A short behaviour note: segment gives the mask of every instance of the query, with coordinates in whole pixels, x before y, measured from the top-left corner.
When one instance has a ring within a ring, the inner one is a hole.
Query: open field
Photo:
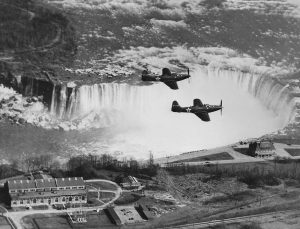
[[[186,162],[190,162],[207,161],[224,160],[232,160],[234,159],[231,155],[226,152],[221,152],[223,153],[219,153],[210,155],[201,156],[193,158],[187,159],[182,160],[174,161],[175,163]]]
[[[98,182],[91,182],[85,183],[89,186],[91,186],[98,189],[103,190],[109,190],[116,191],[117,189],[118,188],[114,185],[110,183],[106,182],[96,181]]]
[[[65,217],[67,216],[55,216],[51,217],[42,217],[34,218],[33,220],[35,224],[38,229],[50,229],[54,228],[67,229],[71,228],[71,227],[67,218]]]
[[[98,193],[96,192],[89,192],[88,195],[88,200],[89,206],[95,206],[100,204],[101,206],[103,202],[108,202],[112,200],[115,196],[115,194],[114,193],[106,192],[100,192],[100,202],[98,199]]]
[[[39,214],[25,217],[24,221],[27,221],[26,225],[27,225],[26,229],[63,229],[82,228],[86,229],[91,228],[98,228],[100,224],[102,229],[103,228],[114,228],[115,226],[109,219],[103,211],[98,212],[100,213],[92,212],[88,212],[86,216],[87,216],[87,223],[79,224],[75,224],[71,223],[68,219],[68,216],[64,214],[63,215],[59,215],[49,214],[47,215]]]
[[[285,150],[292,156],[300,156],[300,149],[298,148],[299,149],[286,148]]]
[[[129,192],[123,192],[118,200],[115,201],[115,204],[119,205],[123,205],[132,204],[139,200],[140,198],[140,196]]]

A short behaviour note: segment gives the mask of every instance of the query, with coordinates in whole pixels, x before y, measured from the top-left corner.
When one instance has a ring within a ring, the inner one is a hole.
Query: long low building
[[[8,191],[11,198],[11,207],[43,205],[75,203],[87,203],[87,190],[84,181],[82,177],[73,177],[71,178],[55,178],[47,179],[25,180],[12,180],[7,182]]]

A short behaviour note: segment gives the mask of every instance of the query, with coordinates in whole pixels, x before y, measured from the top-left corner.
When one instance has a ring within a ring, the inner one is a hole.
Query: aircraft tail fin
[[[175,112],[179,112],[181,109],[181,108],[178,102],[177,101],[173,101],[171,111]]]
[[[145,81],[149,81],[149,72],[147,70],[143,70],[142,73],[142,80]]]
[[[162,71],[162,75],[166,75],[171,76],[171,70],[170,72],[169,68],[163,68]]]

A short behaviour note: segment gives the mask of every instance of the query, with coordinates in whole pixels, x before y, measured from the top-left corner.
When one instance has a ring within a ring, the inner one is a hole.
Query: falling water
[[[150,86],[138,86],[121,83],[106,83],[90,85],[86,85],[75,88],[68,88],[65,86],[58,86],[54,88],[52,98],[51,109],[51,113],[56,114],[59,118],[68,119],[73,119],[87,114],[92,111],[99,112],[106,110],[133,111],[141,115],[148,110],[152,109],[165,98],[176,99],[177,95],[181,95],[183,97],[188,96],[191,87],[197,91],[200,86],[201,82],[196,82],[196,77],[203,76],[208,77],[210,81],[222,81],[222,83],[233,83],[237,86],[258,99],[266,108],[271,110],[275,113],[288,121],[292,118],[293,104],[287,88],[278,83],[276,79],[272,79],[265,75],[261,75],[241,72],[216,69],[200,69],[194,73],[199,75],[192,78],[192,85],[182,82],[183,87],[187,87],[187,89],[182,88],[178,91],[169,90],[164,84],[157,84]],[[159,99],[154,101],[154,98]],[[195,94],[196,97],[200,95]],[[190,97],[189,99],[194,99]]]
[[[294,108],[295,104],[292,98],[289,93],[287,86],[284,86],[279,83],[276,78],[271,78],[270,76],[262,74],[253,74],[248,72],[232,71],[216,69],[212,69],[208,71],[209,77],[213,80],[220,80],[220,79],[231,82],[234,82],[238,87],[243,89],[259,100],[267,109],[271,110],[278,116],[286,123],[293,120],[294,116]]]
[[[256,137],[283,128],[292,117],[293,106],[286,88],[263,75],[216,69],[199,68],[192,72],[190,83],[188,80],[179,82],[179,90],[172,90],[162,83],[155,83],[150,86],[139,86],[119,83],[107,83],[71,88],[62,87],[54,89],[51,107],[51,112],[63,119],[70,120],[82,119],[92,112],[101,115],[97,118],[106,121],[110,125],[104,125],[106,129],[101,129],[102,134],[99,138],[98,145],[104,144],[112,150],[118,150],[137,157],[145,157],[151,149],[159,156],[204,148],[213,147],[229,144],[248,137]],[[200,98],[204,103],[217,104],[223,99],[224,108],[223,117],[219,112],[211,113],[211,122],[205,123],[192,114],[184,114],[172,113],[170,109],[173,100],[177,100],[181,106],[190,106],[194,98]],[[95,125],[98,120],[92,120],[91,126]],[[105,137],[106,132],[110,134]]]

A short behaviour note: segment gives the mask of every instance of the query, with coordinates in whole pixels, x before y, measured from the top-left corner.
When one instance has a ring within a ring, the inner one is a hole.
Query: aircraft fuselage
[[[190,75],[184,74],[180,74],[172,73],[170,77],[170,75],[158,75],[154,74],[142,75],[142,80],[145,81],[152,81],[169,82],[174,82],[181,81],[190,77]]]
[[[205,105],[201,107],[197,106],[182,107],[178,107],[178,108],[173,111],[175,112],[195,113],[194,114],[206,112],[209,113],[217,111],[223,108],[221,107],[223,106],[215,105],[206,105],[205,103]]]
[[[222,101],[221,99],[220,105],[215,105],[203,104],[200,99],[194,99],[193,104],[193,106],[185,107],[181,107],[177,101],[173,101],[171,109],[171,111],[175,112],[192,113],[199,117],[201,120],[206,122],[210,121],[209,113],[212,112],[219,110],[222,112]]]
[[[142,73],[142,81],[154,81],[161,82],[165,83],[168,87],[174,90],[177,90],[178,88],[177,81],[180,81],[186,79],[190,77],[189,73],[189,69],[188,72],[188,74],[183,74],[171,73],[169,69],[167,68],[163,68],[162,70],[162,74],[160,75],[152,73],[150,73],[146,70],[145,69]]]

